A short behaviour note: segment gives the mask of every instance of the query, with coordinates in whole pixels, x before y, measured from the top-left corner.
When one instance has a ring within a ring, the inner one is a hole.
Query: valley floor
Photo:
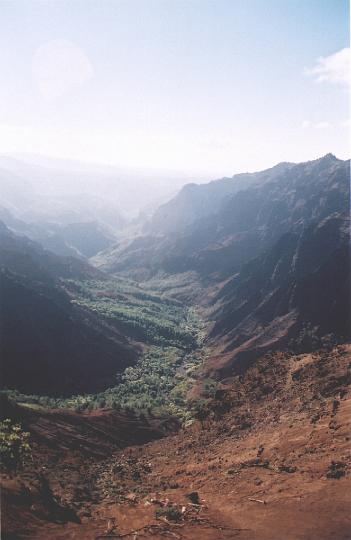
[[[100,459],[79,450],[55,453],[55,441],[42,441],[33,464],[13,478],[3,477],[3,539],[97,540],[103,538],[217,540],[240,538],[250,540],[344,540],[351,538],[350,429],[349,423],[351,414],[350,375],[351,346],[340,346],[330,352],[295,356],[279,353],[264,357],[242,377],[228,381],[218,389],[212,401],[205,408],[200,421],[185,429],[162,439],[135,446],[129,446]]]

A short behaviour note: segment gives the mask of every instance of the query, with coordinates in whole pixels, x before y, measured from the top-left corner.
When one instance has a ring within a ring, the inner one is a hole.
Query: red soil
[[[226,381],[207,410],[207,418],[176,434],[138,446],[129,446],[99,460],[94,455],[82,454],[76,449],[54,454],[39,443],[34,465],[48,481],[54,496],[45,496],[45,482],[37,476],[31,465],[14,479],[4,479],[3,539],[94,540],[100,538],[176,538],[184,540],[220,540],[239,538],[250,540],[344,540],[351,538],[350,431],[349,424],[351,409],[350,376],[351,346],[343,346],[329,352],[291,357],[280,353],[262,358],[243,376]],[[155,511],[160,508],[170,518],[169,507],[180,511],[179,521],[155,518]],[[192,505],[186,494],[196,491],[199,495],[200,505]]]

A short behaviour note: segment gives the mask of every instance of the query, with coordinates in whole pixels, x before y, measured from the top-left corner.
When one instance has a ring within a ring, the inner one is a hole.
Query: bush
[[[10,472],[15,472],[23,463],[26,457],[30,456],[31,450],[28,440],[29,441],[30,434],[23,431],[20,424],[12,423],[10,418],[0,422],[0,445],[1,467]]]
[[[209,400],[207,399],[198,399],[193,406],[193,415],[195,419],[200,421],[200,422],[203,428],[204,426],[204,422],[208,417],[210,413],[209,406],[208,408]]]
[[[218,382],[214,380],[209,378],[204,381],[203,388],[203,393],[206,398],[211,398],[215,397],[215,394],[218,387]]]
[[[179,522],[182,518],[182,514],[180,510],[176,507],[174,506],[169,506],[171,507],[157,509],[155,513],[156,519],[159,519],[163,517],[170,521],[174,521]]]

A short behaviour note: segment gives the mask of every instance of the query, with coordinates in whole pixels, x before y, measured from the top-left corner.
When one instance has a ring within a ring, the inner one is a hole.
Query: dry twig
[[[249,501],[256,502],[263,504],[267,504],[266,501],[259,499],[252,498],[248,498]]]

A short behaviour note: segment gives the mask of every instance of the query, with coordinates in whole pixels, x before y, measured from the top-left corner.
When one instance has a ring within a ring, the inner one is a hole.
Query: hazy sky
[[[341,158],[348,158],[348,112],[349,90],[346,72],[349,59],[348,0],[0,0],[0,153],[26,152],[114,164],[181,170],[191,174],[228,175],[241,171],[262,169],[280,161],[298,161],[312,159],[331,151]]]

